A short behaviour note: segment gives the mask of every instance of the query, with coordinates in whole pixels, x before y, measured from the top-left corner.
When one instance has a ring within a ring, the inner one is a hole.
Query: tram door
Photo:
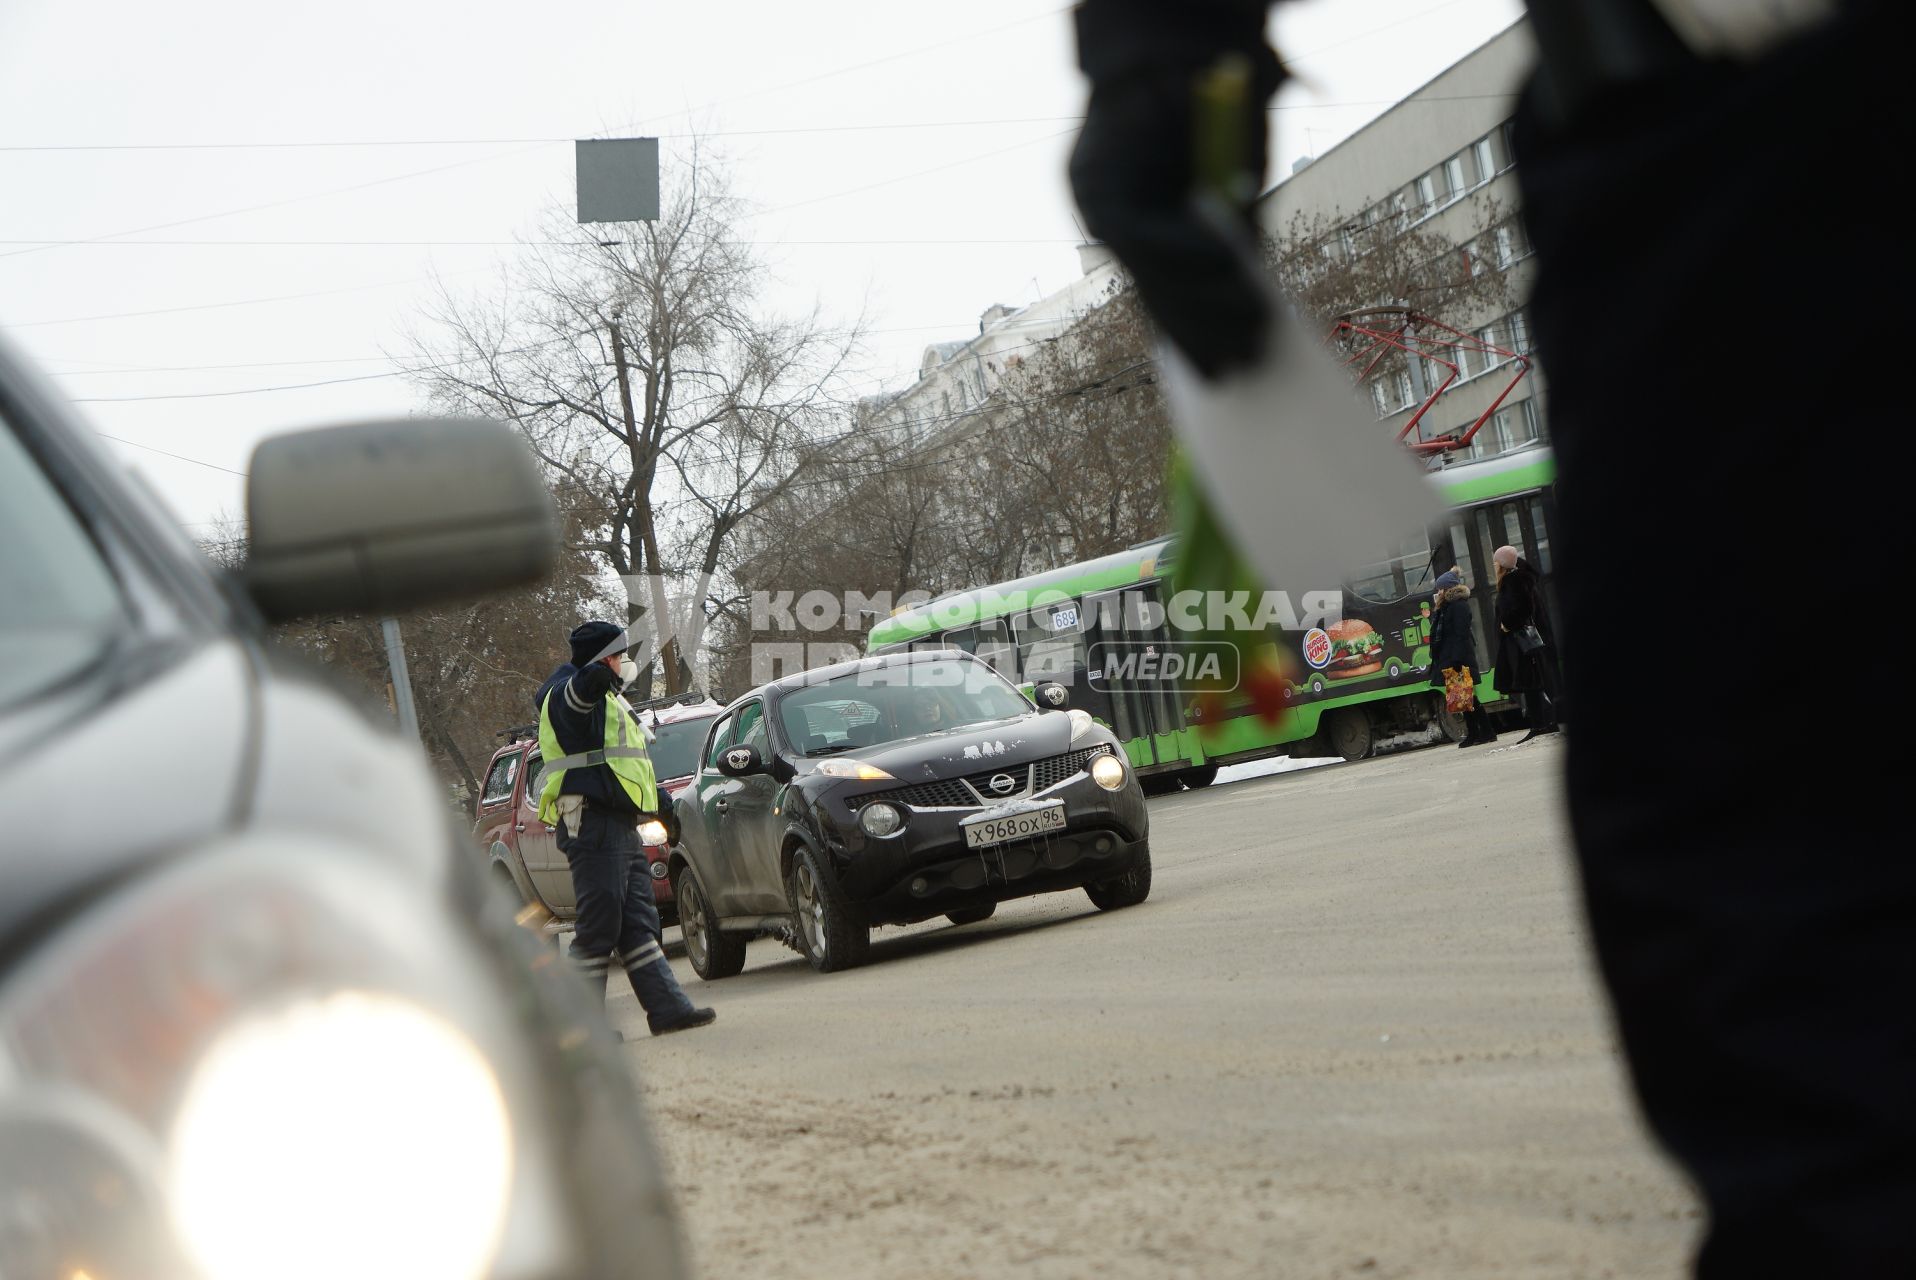
[[[1480,669],[1488,669],[1495,660],[1498,633],[1495,615],[1495,574],[1491,555],[1498,546],[1514,546],[1536,571],[1543,586],[1546,606],[1553,620],[1557,617],[1551,533],[1555,514],[1552,491],[1542,489],[1456,511],[1448,529],[1452,562],[1461,568],[1472,589],[1471,603],[1475,606]]]
[[[1154,660],[1171,652],[1169,635],[1156,581],[1085,596],[1088,678],[1093,693],[1083,705],[1111,725],[1129,753],[1134,766],[1188,762],[1181,734],[1185,727],[1181,701],[1173,684],[1159,677]]]

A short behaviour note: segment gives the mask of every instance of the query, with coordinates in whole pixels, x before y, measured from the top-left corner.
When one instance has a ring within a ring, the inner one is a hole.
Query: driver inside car
[[[901,700],[898,718],[901,736],[913,736],[940,732],[953,728],[954,720],[940,697],[935,694],[922,694],[917,697],[908,697]]]

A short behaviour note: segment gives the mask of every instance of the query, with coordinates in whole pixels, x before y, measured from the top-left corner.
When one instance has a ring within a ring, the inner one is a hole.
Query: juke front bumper
[[[988,800],[975,788],[955,789],[956,779],[931,784],[871,786],[821,799],[831,818],[829,834],[842,890],[863,908],[872,924],[907,923],[1003,900],[1077,887],[1114,878],[1131,869],[1148,848],[1148,820],[1144,795],[1128,765],[1124,784],[1116,791],[1100,787],[1083,768],[1095,751],[1080,751],[1077,771],[1048,787],[1033,785],[1004,800]],[[1062,801],[1066,827],[1033,837],[977,848],[967,846],[965,823],[997,812],[1029,808]],[[868,836],[857,823],[860,809],[874,802],[894,803],[906,817],[899,832],[883,838]],[[1001,766],[1014,772],[1031,769],[1033,784],[1043,781],[1034,771],[1049,761]]]

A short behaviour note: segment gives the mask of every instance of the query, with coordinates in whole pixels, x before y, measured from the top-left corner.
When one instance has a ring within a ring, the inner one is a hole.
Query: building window
[[[1380,420],[1389,417],[1396,409],[1389,403],[1389,395],[1385,384],[1380,381],[1373,381],[1370,386],[1371,394],[1376,415]]]
[[[1495,348],[1501,347],[1500,334],[1497,326],[1493,324],[1478,331],[1477,338],[1489,349],[1482,351],[1483,371],[1487,372],[1496,368],[1504,359]]]
[[[1511,340],[1510,349],[1520,354],[1529,354],[1531,350],[1530,338],[1525,314],[1520,310],[1511,314],[1508,320]]]
[[[1445,162],[1444,169],[1449,195],[1452,199],[1461,197],[1467,190],[1470,185],[1466,178],[1464,157],[1460,154],[1452,157]]]
[[[1476,166],[1478,183],[1487,181],[1498,171],[1489,138],[1479,139],[1473,146],[1472,153]]]
[[[1514,218],[1497,227],[1495,234],[1497,259],[1500,269],[1506,269],[1529,254],[1530,248],[1521,222]]]
[[[1416,181],[1415,186],[1419,208],[1419,216],[1426,216],[1435,210],[1439,198],[1437,184],[1437,170],[1420,176]]]

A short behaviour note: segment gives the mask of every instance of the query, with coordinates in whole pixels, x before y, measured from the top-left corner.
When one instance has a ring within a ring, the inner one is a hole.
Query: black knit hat
[[[630,646],[624,642],[625,630],[610,622],[595,620],[584,623],[571,632],[569,638],[573,666],[583,668],[606,657],[613,656]]]

